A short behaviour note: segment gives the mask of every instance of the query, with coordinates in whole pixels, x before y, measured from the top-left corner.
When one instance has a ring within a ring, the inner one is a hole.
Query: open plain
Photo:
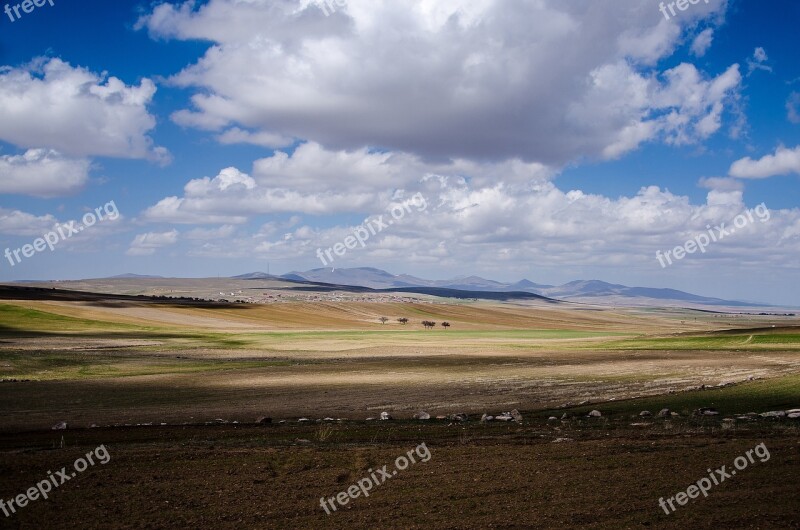
[[[3,289],[0,310],[0,397],[3,413],[0,429],[0,498],[9,499],[101,443],[112,454],[109,464],[86,471],[50,496],[0,520],[0,526],[12,528],[67,527],[78,518],[86,528],[190,526],[286,528],[548,528],[579,525],[591,528],[686,527],[793,528],[799,523],[797,495],[800,478],[800,420],[759,414],[800,408],[800,322],[796,317],[650,308],[604,308],[583,305],[420,298],[387,302],[384,295],[360,295],[360,300],[294,300],[290,286],[266,285],[279,304],[197,302],[192,289],[177,295],[186,299],[158,299],[112,287],[93,292],[13,287]],[[320,506],[320,496],[331,497],[421,443],[427,443],[433,458],[408,469],[365,498],[358,498],[328,516]],[[772,455],[708,494],[667,515],[658,505],[659,498],[671,496],[761,442]],[[483,414],[496,415],[515,409],[522,413],[522,421],[480,421]],[[426,330],[419,323],[427,319],[452,325]],[[718,415],[696,416],[702,407],[715,409]],[[413,419],[420,410],[432,415],[428,421]],[[656,418],[665,407],[676,414]],[[65,430],[50,430],[61,421]]]

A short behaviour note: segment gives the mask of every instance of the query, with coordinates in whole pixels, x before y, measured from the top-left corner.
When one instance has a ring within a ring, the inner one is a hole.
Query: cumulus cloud
[[[195,224],[241,224],[246,222],[249,215],[292,212],[301,212],[317,215],[365,209],[374,203],[377,193],[348,191],[334,192],[300,192],[288,187],[272,188],[258,186],[253,178],[231,166],[213,178],[195,179],[186,184],[184,197],[167,197],[145,211],[143,217],[144,221]]]
[[[713,41],[714,33],[713,28],[707,28],[697,35],[693,41],[690,50],[693,55],[697,57],[703,57],[711,46]]]
[[[126,252],[127,255],[134,256],[146,256],[154,254],[156,250],[173,245],[178,241],[179,232],[174,229],[167,232],[151,232],[137,235],[131,243],[129,248]]]
[[[88,180],[90,162],[86,159],[77,159],[65,157],[56,151],[45,149],[31,149],[20,155],[6,155],[0,156],[0,193],[9,194],[22,194],[46,198],[66,195],[74,193],[82,189]]]
[[[407,266],[428,264],[458,270],[463,268],[493,270],[502,262],[507,269],[531,263],[544,267],[609,266],[625,265],[628,270],[654,268],[660,269],[655,258],[656,250],[670,249],[707,230],[708,225],[731,224],[733,219],[747,209],[739,190],[710,190],[705,204],[692,204],[688,198],[654,186],[645,187],[633,196],[613,198],[574,190],[561,190],[552,182],[523,186],[510,186],[502,184],[476,189],[463,182],[450,181],[438,189],[428,189],[424,193],[428,207],[423,212],[415,209],[372,238],[364,248],[359,247],[335,261],[334,266],[354,266],[366,263],[403,263]],[[316,249],[325,250],[353,233],[354,225],[338,225],[324,228],[301,224],[290,230],[264,230],[252,235],[241,234],[223,242],[207,242],[192,249],[189,253],[199,256],[303,261],[317,265]],[[793,231],[798,224],[800,210],[772,211],[769,223],[755,222],[740,230],[731,238],[681,266],[693,267],[694,263],[710,261],[741,267],[743,258],[749,263],[779,262],[800,249],[800,240]],[[387,209],[376,208],[365,220],[386,214]]]
[[[0,69],[0,139],[22,148],[42,147],[56,150],[68,156],[104,156],[126,158],[148,158],[160,163],[169,163],[169,153],[162,147],[156,147],[148,134],[157,123],[147,109],[156,90],[154,83],[148,79],[143,79],[138,86],[128,86],[118,78],[94,73],[85,68],[75,67],[59,59],[39,59],[25,66]]]
[[[700,178],[699,185],[710,190],[714,190],[726,192],[733,191],[743,191],[745,185],[740,181],[732,178],[716,177],[710,177],[706,178]]]
[[[236,230],[235,225],[223,225],[223,226],[208,229],[198,228],[191,230],[185,234],[185,238],[191,240],[202,240],[202,241],[228,238],[234,234]]]
[[[20,211],[21,210],[13,210],[0,207],[0,233],[17,236],[30,236],[39,237],[43,234],[48,231],[57,223],[57,219],[53,216],[49,214],[40,216]]]
[[[377,152],[364,148],[352,151],[332,151],[310,142],[300,146],[291,153],[277,151],[272,156],[254,161],[252,176],[234,167],[223,169],[217,176],[190,180],[184,187],[184,195],[167,197],[145,210],[142,217],[144,221],[196,224],[243,224],[251,214],[300,213],[320,215],[348,212],[367,212],[379,204],[386,205],[397,190],[417,190],[437,185],[441,179],[468,182],[475,186],[482,186],[501,180],[511,183],[537,182],[553,178],[555,170],[541,164],[511,160],[495,163],[478,163],[459,159],[444,163],[427,163],[418,157],[407,153]]]
[[[760,70],[769,72],[773,71],[772,67],[766,64],[768,60],[768,55],[763,47],[757,47],[754,51],[753,56],[747,60],[748,68],[748,76],[752,75],[753,71]]]
[[[783,146],[779,146],[773,155],[767,155],[758,160],[747,157],[738,160],[731,165],[729,173],[732,177],[747,179],[761,179],[779,175],[786,175],[794,173],[800,174],[800,146],[790,149]]]
[[[728,4],[720,0],[700,3],[674,21],[666,21],[638,0],[504,2],[497,0],[411,1],[400,4],[392,0],[349,0],[344,8],[327,18],[313,2],[296,0],[211,0],[206,3],[159,4],[137,22],[155,38],[204,39],[215,43],[202,58],[170,79],[176,86],[196,88],[191,107],[174,113],[173,119],[181,125],[219,132],[221,141],[274,146],[285,136],[322,144],[328,149],[351,151],[367,146],[413,154],[425,160],[518,160],[558,166],[580,157],[616,158],[651,139],[682,143],[702,141],[720,128],[721,116],[738,89],[732,67],[718,79],[698,72],[689,79],[690,65],[673,69],[672,74],[651,70],[681,42],[683,30],[705,20],[716,21]],[[713,92],[716,85],[725,85],[727,91]]]
[[[269,148],[277,148],[286,147],[292,144],[295,140],[282,135],[265,132],[250,132],[234,127],[217,136],[217,140],[223,144],[236,144],[240,143],[256,145]]]
[[[800,92],[792,92],[789,97],[786,104],[787,114],[787,119],[792,123],[796,124],[800,124]]]
[[[209,219],[239,215],[242,223],[192,230],[188,254],[219,258],[258,258],[316,263],[316,248],[328,248],[351,234],[354,226],[331,220],[337,213],[363,213],[362,222],[388,213],[391,205],[418,192],[426,198],[427,209],[412,212],[372,239],[366,247],[348,254],[337,266],[384,262],[460,267],[465,263],[490,269],[500,262],[514,268],[530,262],[555,267],[580,265],[655,267],[654,251],[668,249],[719,223],[729,222],[746,208],[741,181],[731,178],[712,177],[700,181],[709,191],[704,204],[694,204],[687,198],[655,186],[646,186],[633,196],[612,197],[575,190],[560,190],[553,181],[522,163],[481,166],[497,179],[472,179],[469,172],[481,173],[478,164],[444,164],[435,171],[413,155],[389,152],[351,151],[329,151],[316,144],[308,144],[290,154],[280,152],[257,163],[252,175],[230,167],[215,176],[192,180],[186,185],[184,196],[171,201],[172,211],[149,209],[146,219],[157,222],[193,217],[193,222],[210,224]],[[757,259],[756,249],[766,257],[796,251],[797,241],[791,236],[799,211],[776,212],[768,226],[760,223],[741,232],[735,241],[697,259],[728,261],[732,253]],[[322,218],[312,223],[299,216],[268,222],[253,232],[246,223],[263,214],[305,212]],[[291,176],[297,176],[297,189],[291,194],[277,186]],[[765,254],[766,244],[778,245],[782,233],[781,250]],[[505,173],[525,175],[529,178],[503,178]],[[370,186],[368,174],[375,174],[378,185]],[[396,186],[386,185],[395,178]]]

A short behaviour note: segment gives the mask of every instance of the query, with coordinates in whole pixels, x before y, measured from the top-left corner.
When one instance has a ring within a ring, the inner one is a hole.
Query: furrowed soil
[[[764,426],[731,431],[711,426],[689,426],[674,422],[654,422],[650,428],[617,426],[611,423],[577,425],[578,419],[556,425],[419,424],[324,426],[200,426],[86,430],[63,433],[47,433],[1,435],[2,498],[8,499],[47,478],[47,470],[72,469],[72,462],[102,443],[111,457],[106,465],[98,463],[53,491],[46,501],[39,499],[0,522],[2,528],[438,528],[467,529],[500,528],[797,528],[800,484],[800,431]],[[658,506],[659,497],[671,497],[723,465],[732,471],[734,459],[764,442],[769,451],[769,460],[758,459],[708,492],[668,515]],[[358,497],[328,514],[320,506],[320,497],[334,497],[385,465],[390,473],[399,458],[423,443],[427,449],[428,462],[420,460]]]

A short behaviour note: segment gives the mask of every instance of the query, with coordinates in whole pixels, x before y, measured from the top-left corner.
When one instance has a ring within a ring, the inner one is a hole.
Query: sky
[[[800,243],[800,58],[796,52],[800,4],[794,0],[662,2],[631,0],[334,0],[326,4],[308,0],[209,0],[205,1],[35,0],[42,6],[0,1],[0,174],[0,281],[93,278],[129,273],[182,277],[230,276],[259,270],[279,274],[297,270],[367,266],[434,279],[477,275],[501,281],[529,280],[555,285],[578,279],[597,279],[626,285],[677,288],[706,296],[800,306],[797,268]]]

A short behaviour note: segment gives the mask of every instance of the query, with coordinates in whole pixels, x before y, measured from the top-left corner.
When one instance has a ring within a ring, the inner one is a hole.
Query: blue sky
[[[800,5],[792,1],[702,1],[666,21],[656,2],[589,0],[535,2],[350,0],[329,17],[309,0],[214,0],[190,3],[53,0],[14,20],[0,12],[0,251],[22,248],[62,224],[113,201],[121,214],[27,258],[0,260],[0,280],[87,278],[131,272],[172,276],[217,276],[267,269],[279,273],[323,266],[315,252],[341,243],[358,225],[421,193],[427,204],[334,261],[336,267],[373,266],[435,279],[475,274],[500,280],[528,279],[553,285],[580,278],[682,289],[706,295],[798,305],[796,265],[800,241],[800,60],[795,52]],[[655,253],[670,250],[760,204],[770,209],[769,221],[752,221],[728,238],[662,268]]]

